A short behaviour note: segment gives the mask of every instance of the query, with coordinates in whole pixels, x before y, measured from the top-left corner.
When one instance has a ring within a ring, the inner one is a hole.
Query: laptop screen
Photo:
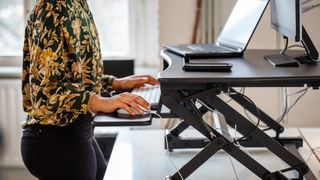
[[[218,44],[236,49],[241,50],[245,49],[259,22],[268,4],[269,0],[238,0],[231,13],[227,21],[218,37],[217,42]]]

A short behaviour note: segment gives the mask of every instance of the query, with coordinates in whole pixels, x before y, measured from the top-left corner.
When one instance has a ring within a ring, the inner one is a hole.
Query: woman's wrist
[[[96,113],[100,111],[101,98],[102,97],[96,94],[92,94],[90,97],[90,99],[88,104],[88,108],[89,112],[94,113]]]
[[[121,88],[121,84],[120,80],[115,78],[115,79],[112,80],[112,84],[111,85],[113,90],[120,90]]]

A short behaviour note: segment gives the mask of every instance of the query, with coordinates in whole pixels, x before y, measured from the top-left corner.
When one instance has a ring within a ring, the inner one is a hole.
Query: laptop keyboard
[[[195,51],[207,52],[214,53],[229,53],[234,51],[229,50],[229,49],[217,46],[213,44],[192,44],[194,45],[189,45],[188,48]]]
[[[156,109],[157,106],[159,102],[161,93],[160,89],[160,85],[151,86],[147,85],[142,87],[133,89],[131,93],[134,94],[138,95],[144,98],[150,104],[152,109]]]

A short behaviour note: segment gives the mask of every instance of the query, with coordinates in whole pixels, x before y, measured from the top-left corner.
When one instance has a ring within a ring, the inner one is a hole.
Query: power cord
[[[285,104],[284,110],[281,114],[276,120],[276,122],[281,123],[284,119],[284,118],[298,102],[307,92],[309,88],[310,87],[307,87],[303,89],[290,94],[286,94],[285,97]],[[288,97],[291,96],[299,94],[302,93],[301,95],[297,97],[297,98],[293,103],[293,104],[288,107]],[[256,122],[252,119],[248,113],[247,109],[244,108],[244,112],[248,120],[252,122],[252,123]],[[264,128],[267,128],[262,130],[265,131],[272,129],[266,126],[262,125],[257,126],[259,127]],[[242,89],[238,92],[236,93],[244,95],[245,91],[245,88],[240,88]],[[227,101],[226,103],[228,103]],[[230,103],[230,100],[229,101]]]
[[[288,47],[288,43],[289,43],[288,37],[284,36],[283,37],[284,41],[285,39],[285,45],[284,49],[280,52],[280,54],[284,54]]]
[[[320,154],[320,147],[316,147],[316,148],[311,149],[311,151],[308,157],[305,161],[306,163],[311,159],[312,155],[314,156],[318,156],[316,155]]]
[[[304,141],[311,150],[311,152],[309,156],[305,161],[305,162],[309,161],[313,154],[315,156],[318,161],[319,163],[320,161],[320,157],[317,155],[320,154],[320,145],[319,147],[311,148],[311,146],[309,142],[308,142],[303,134],[299,128],[298,127],[298,132],[299,132]],[[319,173],[320,175],[320,171],[319,169]]]
[[[246,116],[246,117],[250,122],[255,123],[255,122],[252,118],[248,113],[247,109],[243,108],[244,112]],[[245,87],[241,87],[241,89],[236,93],[241,94],[245,94],[245,93],[246,88]],[[230,99],[224,102],[229,103],[234,99],[230,98]],[[258,127],[264,128],[268,127],[260,124],[259,125]],[[230,94],[228,93],[223,93],[226,94]]]
[[[282,114],[278,117],[276,121],[279,123],[281,123],[284,119],[284,118],[291,110],[297,103],[307,92],[309,88],[310,87],[307,87],[303,89],[298,91],[291,94],[286,94],[285,97],[285,108]],[[289,96],[298,95],[296,94],[300,94],[294,102],[288,107],[288,98]]]
[[[234,92],[237,94],[241,96],[247,100],[248,102],[254,106],[257,112],[257,116],[258,120],[256,124],[252,130],[248,132],[248,133],[244,135],[240,138],[239,139],[235,139],[234,141],[230,143],[225,145],[226,146],[227,146],[231,144],[235,144],[239,141],[245,139],[247,137],[257,129],[258,129],[261,119],[260,116],[260,111],[256,105],[250,98],[245,95],[238,92]],[[214,110],[201,101],[199,100],[198,99],[199,103],[200,103],[210,110],[213,111],[214,111]]]
[[[301,90],[300,90],[294,93],[288,95],[286,91],[285,94],[286,92],[285,97],[285,102],[284,106],[285,104],[284,111],[282,113],[276,120],[277,123],[281,123],[284,119],[284,118],[291,110],[304,95],[306,94],[309,87],[306,88]],[[292,105],[288,107],[288,97],[293,95],[300,94],[298,93],[302,93],[293,103]],[[261,130],[263,131],[267,131],[272,129],[269,127],[268,128]]]
[[[232,159],[230,155],[228,153],[228,156],[232,166],[234,172],[237,180],[239,180],[239,177],[236,171],[236,169]]]
[[[203,121],[201,121],[204,126],[205,127],[207,132],[209,133],[212,140],[215,138],[215,135],[211,130],[208,124]],[[194,108],[195,106],[196,108],[196,102],[198,102],[208,108],[207,106],[198,99],[196,100],[190,100],[190,101]],[[182,91],[182,93],[186,96],[188,96],[188,93],[186,91]],[[198,111],[195,112],[201,117],[201,113]]]
[[[240,93],[236,93],[241,96],[245,99],[251,104],[255,107],[257,115],[257,117],[258,119],[256,124],[252,130],[248,132],[248,133],[244,135],[240,138],[235,140],[233,143],[234,144],[241,140],[245,139],[248,136],[252,133],[257,129],[258,129],[261,119],[260,116],[260,111],[259,109],[256,105],[250,98],[243,94]]]
[[[241,87],[241,88],[238,93],[244,94],[245,92],[245,87]],[[234,100],[231,98],[230,99],[225,101],[227,103],[229,103]],[[226,94],[231,94],[229,92],[225,92],[227,93],[223,93]]]
[[[165,141],[167,149],[166,153],[167,151],[167,156],[169,161],[174,168],[177,172],[179,175],[181,179],[181,180],[185,180],[184,179],[182,175],[176,165],[174,161],[171,159],[169,149],[168,140],[166,135],[166,131],[164,130]]]
[[[296,47],[301,48],[305,49],[304,48],[304,46],[296,44],[289,46],[288,49]]]
[[[167,150],[166,151],[168,159],[171,164],[177,172],[179,175],[181,179],[181,180],[185,180],[184,179],[182,175],[174,162],[170,156],[168,141],[168,137],[167,139],[165,128],[164,130],[165,143],[167,148]],[[159,118],[161,119],[159,120],[163,120],[163,118],[158,113],[150,111],[149,113]],[[170,180],[170,177],[167,177],[164,179],[169,180]]]

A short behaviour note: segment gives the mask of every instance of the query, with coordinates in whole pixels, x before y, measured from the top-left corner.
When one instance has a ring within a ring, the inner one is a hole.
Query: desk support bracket
[[[162,89],[162,103],[166,106],[176,115],[177,115],[184,120],[172,130],[173,134],[170,138],[178,137],[181,132],[185,130],[189,126],[191,126],[197,130],[207,138],[206,140],[195,140],[197,146],[202,146],[206,145],[198,155],[196,156],[176,173],[172,177],[171,179],[180,179],[180,173],[185,178],[188,176],[219,150],[222,149],[245,166],[262,179],[287,179],[281,172],[270,172],[259,163],[253,159],[234,144],[229,137],[226,137],[204,122],[202,115],[198,108],[194,104],[197,99],[198,99],[205,103],[208,108],[217,110],[225,116],[227,124],[233,127],[237,123],[237,131],[243,134],[249,134],[246,140],[254,144],[252,147],[266,147],[277,156],[287,163],[294,170],[298,172],[299,177],[303,177],[309,170],[308,166],[301,160],[287,150],[278,142],[264,133],[264,132],[257,128],[247,119],[237,112],[231,107],[217,96],[219,91],[214,88],[211,90],[199,91],[199,95],[194,90],[191,97],[188,91]],[[280,132],[281,126],[272,122],[270,117],[265,114],[264,118],[269,119],[264,121],[264,122]],[[232,97],[241,103],[240,104],[249,108],[252,112],[256,111],[250,106],[248,106],[247,102],[237,96]],[[187,144],[192,142],[182,141]],[[171,151],[170,147],[166,147]]]

